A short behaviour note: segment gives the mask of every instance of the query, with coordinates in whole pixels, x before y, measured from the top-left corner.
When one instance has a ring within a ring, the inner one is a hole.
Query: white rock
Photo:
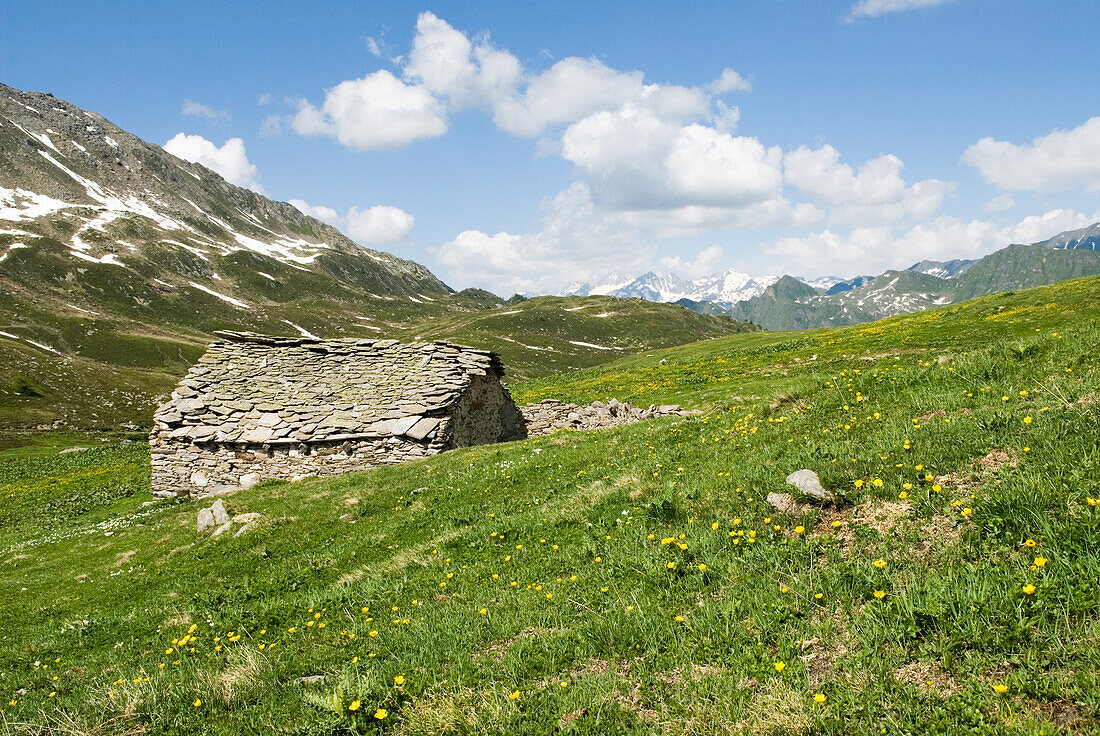
[[[835,499],[832,493],[823,487],[818,476],[814,471],[807,469],[802,469],[790,474],[786,479],[786,483],[795,486],[803,494],[807,496],[823,502],[833,502]]]
[[[259,483],[262,477],[257,473],[247,473],[249,474],[242,475],[239,480],[240,487],[243,489],[250,489]]]
[[[204,509],[199,509],[197,520],[197,532],[200,533],[211,527],[215,526],[214,516],[210,509]]]
[[[212,506],[210,509],[216,524],[221,525],[229,521],[229,515],[222,500],[218,499]]]
[[[220,526],[212,533],[211,537],[217,537],[226,532],[230,529],[232,525],[232,521],[227,521]]]

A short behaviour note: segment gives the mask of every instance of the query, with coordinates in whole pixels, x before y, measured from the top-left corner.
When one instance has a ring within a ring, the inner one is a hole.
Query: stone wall
[[[311,476],[325,476],[399,463],[436,454],[446,448],[439,436],[433,439],[415,440],[405,437],[389,437],[350,441],[292,445],[198,444],[178,440],[154,438],[151,444],[152,485],[155,495],[199,497],[231,492],[267,479],[295,480]]]
[[[468,387],[450,408],[451,420],[442,434],[447,449],[523,439],[527,437],[526,422],[507,389],[494,375],[472,376]]]
[[[607,402],[598,401],[586,406],[562,402],[555,399],[546,399],[538,403],[524,405],[520,409],[526,421],[528,436],[537,437],[563,430],[584,430],[625,425],[653,417],[688,416],[699,412],[683,409],[678,405],[652,405],[647,408],[636,407],[612,398]]]

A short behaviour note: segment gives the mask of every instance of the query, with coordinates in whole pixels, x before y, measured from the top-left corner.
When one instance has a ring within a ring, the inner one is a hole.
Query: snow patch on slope
[[[250,305],[242,301],[226,295],[222,294],[207,287],[189,280],[188,284],[194,288],[213,296],[239,308],[247,309],[251,309]]]

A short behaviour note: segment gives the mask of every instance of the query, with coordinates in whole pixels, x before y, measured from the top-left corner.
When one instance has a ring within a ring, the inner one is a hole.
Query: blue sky
[[[1100,219],[1100,70],[1088,30],[1100,27],[1100,4],[1090,0],[773,0],[695,3],[371,3],[80,3],[7,0],[0,9],[0,80],[17,88],[47,91],[107,117],[128,131],[213,167],[232,181],[313,210],[364,243],[424,263],[452,286],[551,292],[574,280],[596,280],[610,271],[673,270],[690,279],[732,268],[751,273],[845,276],[907,266],[916,260],[979,256],[1011,242],[1029,242]]]

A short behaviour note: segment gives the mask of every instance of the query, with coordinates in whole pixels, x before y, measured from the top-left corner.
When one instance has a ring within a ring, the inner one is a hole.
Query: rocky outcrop
[[[696,414],[698,412],[683,409],[678,405],[652,405],[645,409],[612,399],[607,402],[598,401],[586,406],[563,402],[553,399],[546,399],[538,403],[524,405],[520,409],[527,423],[527,433],[529,437],[543,436],[562,430],[584,430],[625,425],[653,417],[684,416]]]

